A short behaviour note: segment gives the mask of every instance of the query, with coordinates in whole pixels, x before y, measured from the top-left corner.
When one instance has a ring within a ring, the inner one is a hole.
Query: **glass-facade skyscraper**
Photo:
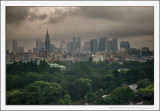
[[[117,38],[113,38],[115,39],[112,39],[113,47],[113,51],[117,51]]]
[[[99,50],[99,51],[103,51],[108,50],[108,38],[107,37],[103,37],[99,39],[99,48],[98,46]]]
[[[98,40],[96,39],[92,39],[90,42],[90,48],[92,53],[96,52],[98,49]]]

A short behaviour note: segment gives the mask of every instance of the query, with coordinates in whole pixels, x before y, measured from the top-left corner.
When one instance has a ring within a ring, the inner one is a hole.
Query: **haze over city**
[[[48,28],[50,38],[50,42],[58,47],[60,46],[60,41],[64,40],[67,41],[71,41],[73,37],[81,37],[83,47],[83,40],[98,39],[102,37],[107,37],[110,39],[114,38],[118,38],[118,49],[120,41],[129,41],[132,48],[150,47],[148,48],[153,51],[154,43],[153,45],[154,39],[154,22],[153,7],[7,7],[6,10],[7,37],[7,47],[11,52],[12,46],[12,42],[11,42],[13,38],[17,39],[19,46],[23,46],[25,51],[29,49],[33,49],[35,47],[36,39],[38,38],[42,41],[46,40],[45,39],[47,28]]]

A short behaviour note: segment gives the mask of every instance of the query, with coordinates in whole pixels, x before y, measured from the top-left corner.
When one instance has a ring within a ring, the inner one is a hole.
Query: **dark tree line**
[[[43,73],[48,73],[53,74],[55,72],[60,72],[60,68],[52,67],[51,69],[50,67],[46,61],[45,60],[41,60],[38,66],[37,62],[33,61],[29,61],[26,63],[21,61],[19,62],[15,62],[12,64],[7,64],[6,67],[7,70],[6,71],[7,74],[11,74],[15,75],[29,72],[34,72],[42,74]]]

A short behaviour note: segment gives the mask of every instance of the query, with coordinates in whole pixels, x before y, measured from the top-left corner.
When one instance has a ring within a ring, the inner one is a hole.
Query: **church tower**
[[[48,32],[48,28],[47,31],[47,32],[45,40],[45,51],[50,52],[50,40]]]

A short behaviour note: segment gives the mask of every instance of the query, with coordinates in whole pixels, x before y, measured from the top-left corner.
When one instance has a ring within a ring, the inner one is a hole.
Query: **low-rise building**
[[[66,70],[66,66],[57,64],[58,63],[48,63],[50,67],[57,67],[61,69],[62,70]]]
[[[62,60],[63,58],[63,53],[57,52],[55,52],[54,55],[54,59],[57,60]]]
[[[92,54],[92,58],[93,62],[104,61],[104,53],[98,52],[94,54]]]

